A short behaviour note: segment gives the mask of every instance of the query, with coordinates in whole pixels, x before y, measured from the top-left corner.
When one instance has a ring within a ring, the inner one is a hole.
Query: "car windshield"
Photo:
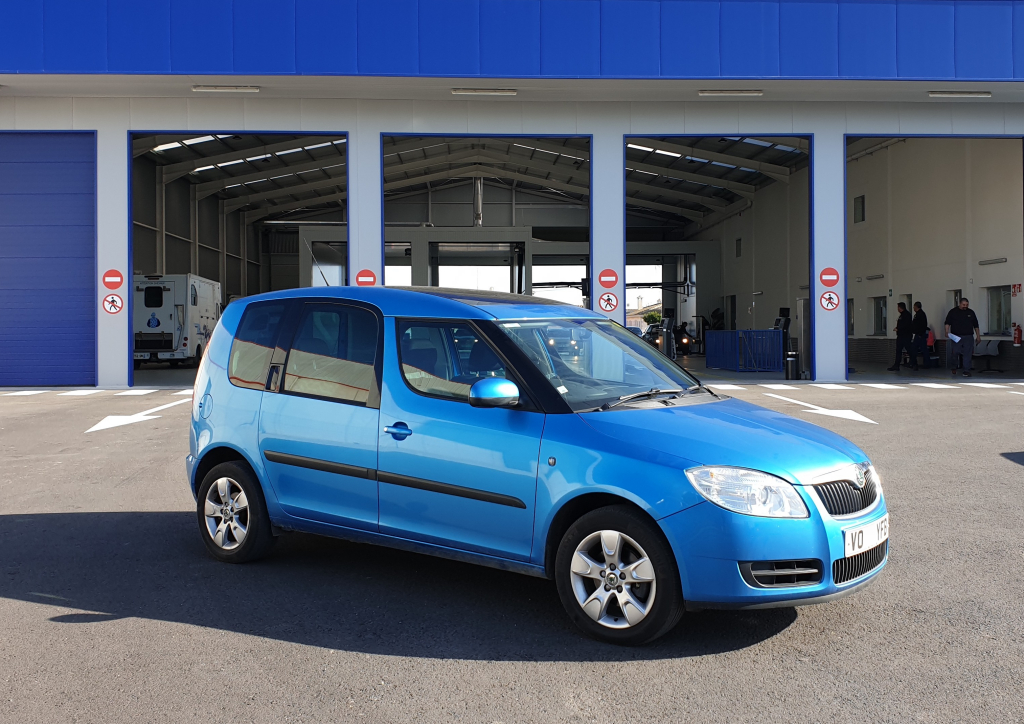
[[[498,325],[529,358],[575,411],[588,411],[618,402],[624,397],[656,390],[683,390],[698,387],[698,382],[648,344],[624,328],[609,321],[588,319],[558,319],[548,320],[503,322]]]

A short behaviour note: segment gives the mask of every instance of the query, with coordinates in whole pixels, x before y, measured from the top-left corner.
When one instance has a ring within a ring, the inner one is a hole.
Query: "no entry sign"
[[[372,270],[364,269],[359,272],[356,276],[356,284],[359,286],[374,286],[376,283],[376,275]]]
[[[619,277],[616,271],[612,269],[604,269],[598,276],[598,280],[601,286],[609,289],[615,287],[618,282]]]
[[[124,278],[121,272],[115,269],[110,269],[103,274],[102,280],[105,287],[112,290],[115,290],[121,287],[124,282]]]
[[[837,269],[831,267],[827,267],[821,271],[819,277],[821,284],[827,287],[833,287],[837,285],[839,281],[839,273]]]
[[[618,300],[616,295],[607,291],[606,293],[601,294],[598,300],[601,311],[608,312],[614,311],[618,305]]]

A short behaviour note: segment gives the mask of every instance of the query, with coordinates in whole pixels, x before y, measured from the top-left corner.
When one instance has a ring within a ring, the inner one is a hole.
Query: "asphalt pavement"
[[[184,475],[189,403],[164,407],[141,420],[86,433],[110,415],[126,418],[188,398],[165,388],[144,394],[0,394],[0,721],[5,722],[536,722],[1021,722],[1024,715],[1024,386],[984,378],[992,387],[951,386],[837,387],[739,385],[722,391],[814,422],[849,437],[870,455],[880,472],[891,515],[890,563],[880,579],[856,596],[825,605],[751,612],[690,612],[668,637],[648,647],[627,650],[583,639],[569,623],[549,581],[402,552],[295,534],[282,536],[268,560],[244,566],[218,564],[205,553]]]

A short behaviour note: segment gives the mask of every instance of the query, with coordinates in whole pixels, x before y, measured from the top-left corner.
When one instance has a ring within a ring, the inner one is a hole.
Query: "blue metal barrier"
[[[783,332],[779,330],[746,330],[726,331],[706,331],[706,366],[709,368],[731,370],[737,372],[749,371],[754,372],[780,372],[784,370]]]

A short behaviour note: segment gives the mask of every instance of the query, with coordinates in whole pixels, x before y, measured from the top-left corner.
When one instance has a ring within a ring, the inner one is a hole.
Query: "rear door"
[[[174,352],[181,342],[181,333],[182,325],[180,317],[182,310],[175,308],[175,280],[144,280],[135,283],[136,297],[133,307],[135,338],[135,352],[152,352],[154,359],[159,352]]]
[[[283,509],[291,516],[370,531],[378,530],[377,455],[377,431],[379,419],[382,329],[382,316],[373,306],[312,301],[297,304],[286,326],[294,331],[285,358],[282,354],[272,361],[260,414],[259,445],[269,477]]]
[[[507,364],[472,324],[466,321],[388,320],[385,361],[385,387],[381,405],[379,451],[380,529],[383,533],[511,559],[528,560],[531,551],[540,443],[545,416],[526,400],[519,409],[475,408],[468,405],[468,392],[473,383],[487,377],[514,377]]]

